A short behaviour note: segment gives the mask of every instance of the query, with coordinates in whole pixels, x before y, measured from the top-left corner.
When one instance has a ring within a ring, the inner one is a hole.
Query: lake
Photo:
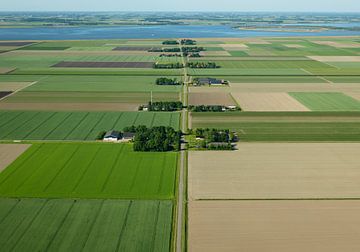
[[[77,27],[49,27],[19,28],[0,28],[0,40],[65,40],[100,39],[128,39],[173,38],[182,38],[186,37],[197,38],[210,38],[233,37],[237,38],[248,37],[285,37],[308,36],[353,36],[360,35],[360,31],[343,31],[303,32],[285,32],[263,31],[237,30],[231,27],[218,25],[214,26],[196,25],[159,25],[155,26],[126,26],[104,27],[95,26]]]

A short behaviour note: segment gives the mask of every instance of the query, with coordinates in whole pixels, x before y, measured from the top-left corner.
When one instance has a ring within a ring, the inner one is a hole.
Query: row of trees
[[[175,53],[171,53],[173,54],[160,54],[159,57],[181,57],[181,54]]]
[[[149,50],[147,51],[149,52],[181,52],[181,49],[179,48],[153,48]]]
[[[164,126],[148,128],[145,126],[132,126],[124,129],[124,131],[129,132],[135,133],[135,135],[133,147],[134,151],[145,152],[158,152],[175,151],[179,151],[180,147],[181,135],[182,135],[181,131],[176,131],[170,127],[164,127]]]
[[[177,63],[158,63],[158,62],[154,64],[154,68],[157,69],[177,69],[184,68],[184,65],[181,63],[175,62]]]
[[[194,112],[222,112],[224,107],[225,106],[217,105],[199,105],[193,106],[195,105],[191,105],[187,108],[191,111]]]
[[[166,102],[160,101],[162,102],[149,102],[148,107],[148,111],[178,111],[182,109],[183,107],[183,106],[182,102],[178,101],[174,101]]]
[[[156,83],[156,85],[181,85],[182,83],[175,78],[174,79],[163,77],[159,78],[157,78]]]
[[[180,41],[181,45],[196,45],[196,41],[191,39],[183,39]]]
[[[198,53],[202,51],[205,51],[205,48],[203,47],[182,47],[183,54],[184,53]]]
[[[220,66],[219,66],[214,62],[190,62],[186,65],[190,68],[206,68],[211,69],[220,68]]]
[[[165,40],[167,41],[163,41],[162,44],[165,45],[177,45],[180,43],[178,41],[174,40]]]

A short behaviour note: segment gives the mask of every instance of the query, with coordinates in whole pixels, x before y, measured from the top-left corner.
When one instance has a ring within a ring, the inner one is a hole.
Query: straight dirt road
[[[184,177],[186,169],[186,147],[184,142],[182,138],[181,150],[180,155],[179,178],[177,204],[177,209],[176,214],[177,212],[176,231],[176,247],[175,251],[180,252],[184,251],[183,244],[183,231],[185,220],[184,209],[186,206],[186,199],[184,198],[185,186],[185,181]],[[187,91],[188,89],[187,84],[188,74],[187,76],[186,60],[184,56],[182,58],[182,62],[184,65],[184,71],[183,75],[184,81],[182,100],[184,107],[188,106],[187,105]],[[187,129],[187,120],[188,112],[186,108],[183,108],[182,112],[181,128],[182,132],[186,133]]]

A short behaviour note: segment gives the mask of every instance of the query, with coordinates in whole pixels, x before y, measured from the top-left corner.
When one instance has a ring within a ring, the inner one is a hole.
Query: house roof
[[[123,138],[133,138],[135,135],[135,133],[129,132],[124,132],[122,135]]]
[[[106,132],[106,133],[104,137],[105,138],[119,138],[120,136],[120,132],[118,131],[113,130]]]

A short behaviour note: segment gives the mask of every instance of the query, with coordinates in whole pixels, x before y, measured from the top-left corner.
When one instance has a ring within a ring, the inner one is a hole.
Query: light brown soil
[[[229,52],[225,51],[205,51],[200,53],[201,55],[202,56],[211,57],[216,56],[214,57],[219,56],[231,56],[231,54]]]
[[[26,87],[32,83],[30,82],[0,82],[0,91],[14,91],[25,88]]]
[[[232,51],[236,51],[246,49],[248,49],[248,46],[246,44],[236,43],[233,43],[229,44],[221,44],[221,48],[222,46],[225,50]]]
[[[305,46],[297,44],[285,44],[283,45],[289,48],[304,48]]]
[[[14,68],[8,68],[0,67],[0,74],[5,74],[14,70],[16,69]]]
[[[302,199],[335,198],[360,198],[360,143],[239,143],[237,151],[213,152],[189,152],[189,194],[191,199]]]
[[[19,156],[28,149],[31,145],[25,144],[0,144],[0,172],[2,171],[9,165]]]
[[[337,48],[360,48],[360,43],[350,42],[345,42],[327,41],[310,41],[317,44],[331,46]]]
[[[134,103],[76,103],[18,103],[2,102],[0,105],[0,109],[7,110],[37,110],[46,111],[50,110],[79,111],[137,111],[140,104]]]
[[[347,92],[349,93],[344,93],[349,96],[350,96],[355,99],[360,101],[360,92],[355,93],[351,92]]]
[[[211,93],[189,93],[189,104],[192,105],[223,105],[228,106],[235,105],[235,104],[229,93],[218,93],[215,92]]]
[[[310,111],[309,109],[299,102],[286,93],[231,93],[237,102],[244,111],[260,111],[258,112],[265,111]]]
[[[355,200],[343,201],[334,201],[329,201],[198,201],[189,203],[189,234],[188,243],[189,251],[194,252],[202,251],[211,252],[236,252],[240,251],[251,252],[347,252],[360,251],[359,235],[360,231],[360,201]]]
[[[308,56],[308,58],[318,61],[323,62],[360,62],[360,56]]]

